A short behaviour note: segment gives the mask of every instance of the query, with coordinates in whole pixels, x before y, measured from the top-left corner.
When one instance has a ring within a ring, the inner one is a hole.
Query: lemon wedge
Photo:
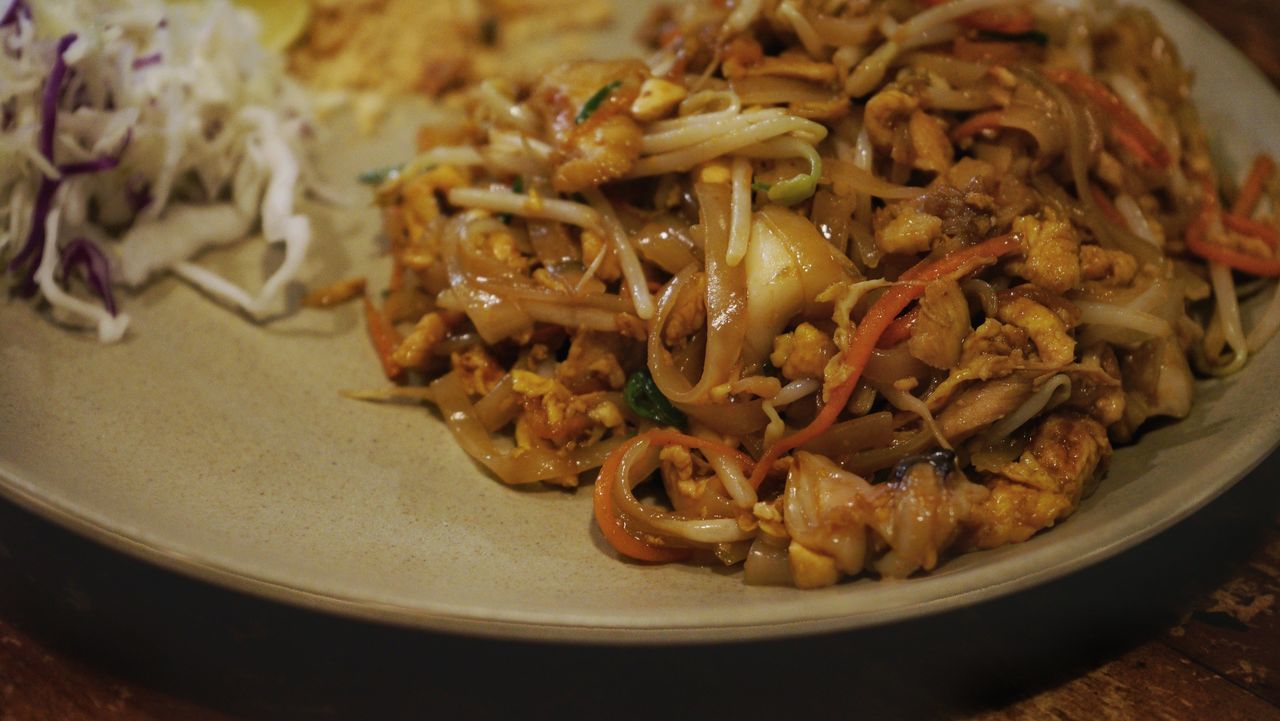
[[[258,17],[261,24],[261,33],[260,40],[264,47],[276,51],[282,51],[291,45],[304,31],[310,19],[311,4],[309,0],[234,0],[237,5],[252,10]]]

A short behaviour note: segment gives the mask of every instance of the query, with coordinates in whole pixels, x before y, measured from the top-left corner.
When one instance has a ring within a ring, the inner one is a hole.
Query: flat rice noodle
[[[902,379],[912,378],[922,382],[932,377],[934,370],[910,354],[908,344],[902,343],[888,349],[875,348],[863,373],[863,378],[870,382],[883,385],[891,385]]]
[[[581,263],[582,259],[579,250],[571,240],[565,226],[557,222],[529,219],[526,223],[529,239],[535,254],[541,263],[554,273],[556,268],[567,263]]]
[[[856,18],[841,18],[815,12],[809,19],[814,31],[824,43],[838,47],[861,45],[869,40],[879,26],[880,18],[874,14]]]
[[[944,79],[953,86],[971,86],[981,81],[988,76],[991,69],[990,65],[963,60],[951,56],[930,52],[912,52],[902,57],[903,62],[909,66],[926,70]]]
[[[743,263],[747,276],[748,296],[746,319],[747,331],[741,359],[743,372],[753,372],[770,354],[777,336],[796,318],[825,319],[831,316],[833,304],[816,299],[835,283],[861,279],[860,273],[844,253],[832,247],[809,220],[781,206],[770,205],[755,214],[752,224],[750,245]]]
[[[467,218],[461,215],[450,220],[445,226],[441,235],[441,254],[452,286],[437,299],[442,307],[452,307],[464,311],[486,343],[492,344],[532,328],[533,319],[513,301],[505,301],[499,296],[475,287],[464,266],[460,248]]]
[[[830,185],[835,193],[844,196],[863,194],[888,200],[913,200],[924,194],[926,189],[895,184],[877,177],[872,173],[859,167],[853,163],[836,158],[823,158],[822,165],[823,171],[819,184]]]
[[[475,403],[476,416],[487,432],[495,432],[510,423],[519,415],[521,408],[520,396],[514,390],[513,376],[508,372],[488,394]]]
[[[782,105],[796,103],[816,103],[829,102],[839,98],[831,89],[820,85],[796,79],[771,76],[757,76],[736,79],[730,85],[744,105]]]
[[[647,442],[640,442],[623,454],[618,470],[616,483],[612,490],[619,518],[627,532],[634,536],[641,532],[679,541],[676,545],[709,548],[718,543],[736,542],[750,538],[752,532],[742,530],[735,519],[722,517],[703,518],[701,513],[682,513],[678,511],[668,511],[641,503],[634,495],[633,489],[654,473],[659,467],[659,448]],[[730,510],[736,510],[729,504]]]
[[[701,264],[699,249],[680,221],[672,216],[661,220],[648,222],[633,237],[633,241],[644,259],[655,264],[663,270],[673,275],[692,264]]]
[[[433,381],[429,387],[434,401],[439,408],[447,426],[465,452],[492,472],[506,484],[519,485],[572,476],[600,466],[610,451],[621,443],[621,439],[610,439],[576,451],[567,457],[546,449],[525,449],[518,455],[503,452],[496,446],[456,374],[451,372]]]
[[[820,188],[815,194],[810,215],[811,221],[833,247],[847,255],[851,228],[854,221],[852,217],[857,201],[857,195],[839,195],[826,188]]]
[[[923,453],[936,445],[934,434],[926,428],[920,430],[908,439],[890,446],[867,451],[857,452],[834,459],[843,469],[863,476],[869,476],[877,471],[892,467],[906,457]]]
[[[680,292],[696,270],[694,266],[687,267],[668,283],[659,299],[658,311],[650,325],[648,344],[648,365],[656,385],[669,400],[683,408],[707,403],[712,389],[729,381],[733,368],[738,364],[746,331],[746,294],[745,269],[741,266],[732,269],[725,261],[728,239],[729,187],[725,185],[699,183],[696,188],[701,211],[707,262],[706,301],[708,333],[702,373],[696,384],[691,384],[676,368],[671,354],[663,342],[662,331]]]
[[[890,446],[893,441],[893,415],[889,412],[883,411],[834,424],[822,434],[802,445],[800,449],[831,458],[836,458],[862,451]]]
[[[721,403],[674,403],[678,408],[691,418],[723,435],[742,437],[760,432],[768,423],[768,418],[763,410],[763,401],[758,398],[748,401],[741,401]]]

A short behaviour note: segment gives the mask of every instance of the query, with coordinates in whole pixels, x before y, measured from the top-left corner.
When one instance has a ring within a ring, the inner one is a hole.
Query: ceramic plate
[[[339,398],[338,389],[379,387],[382,380],[353,305],[332,312],[304,311],[265,327],[252,325],[173,280],[162,280],[126,302],[135,322],[127,342],[103,347],[87,336],[57,329],[24,302],[0,301],[0,491],[22,505],[104,543],[176,570],[230,587],[313,608],[432,629],[495,636],[581,641],[663,642],[771,637],[864,626],[954,608],[1037,584],[1108,557],[1174,523],[1222,492],[1269,454],[1280,434],[1280,348],[1274,343],[1235,379],[1203,383],[1191,419],[1148,434],[1140,445],[1117,452],[1109,477],[1071,520],[1025,544],[958,558],[928,577],[893,584],[863,580],[813,592],[744,586],[740,573],[688,566],[650,567],[617,561],[592,525],[588,490],[513,490],[485,476],[456,446],[429,409],[365,404]],[[1197,96],[1225,163],[1236,172],[1260,149],[1280,156],[1280,101],[1268,84],[1230,45],[1178,6],[1150,2],[1198,75]],[[386,275],[373,238],[376,220],[365,211],[317,221],[324,239],[308,271],[311,278],[336,279],[356,274]],[[411,147],[412,123],[402,117],[377,142],[335,160],[342,172],[398,159]],[[214,254],[204,261],[254,277],[263,273],[258,246]]]

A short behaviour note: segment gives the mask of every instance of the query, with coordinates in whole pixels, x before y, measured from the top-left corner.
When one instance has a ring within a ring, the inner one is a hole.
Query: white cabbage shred
[[[304,150],[312,127],[309,104],[303,91],[285,76],[282,59],[259,46],[255,17],[223,0],[168,5],[159,0],[0,0],[0,200],[0,258],[6,279],[21,293],[41,295],[60,321],[94,327],[104,343],[121,339],[129,322],[127,315],[107,310],[108,301],[65,281],[62,259],[72,239],[86,239],[106,256],[114,283],[136,288],[157,274],[171,271],[215,298],[260,320],[282,310],[284,288],[297,274],[312,238],[308,220],[295,209],[305,180],[311,177]],[[244,288],[192,260],[202,249],[245,240],[257,227],[269,245],[283,244],[283,259],[259,289]],[[52,162],[41,149],[41,134],[46,125],[45,97],[52,84],[60,45],[66,70],[57,88]],[[48,209],[38,208],[41,188],[53,189]],[[22,250],[40,240],[39,252]]]

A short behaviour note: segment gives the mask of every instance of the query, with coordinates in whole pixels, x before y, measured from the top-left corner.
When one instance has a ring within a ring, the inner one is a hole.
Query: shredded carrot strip
[[[1261,277],[1280,277],[1280,260],[1273,258],[1263,258],[1245,253],[1206,241],[1203,236],[1203,232],[1194,235],[1188,228],[1186,243],[1188,250],[1208,261],[1216,262],[1242,272]]]
[[[1271,179],[1276,169],[1276,165],[1273,159],[1267,155],[1259,155],[1255,160],[1248,175],[1232,208],[1232,213],[1242,217],[1250,217],[1256,209],[1266,185]]]
[[[1151,167],[1162,168],[1163,166],[1158,158],[1154,156],[1148,148],[1138,136],[1129,129],[1121,125],[1111,127],[1111,133],[1114,140],[1132,154],[1144,165]]]
[[[637,539],[629,533],[617,513],[611,490],[617,479],[623,457],[640,442],[649,442],[660,446],[675,445],[714,451],[737,457],[747,467],[752,466],[753,460],[742,452],[722,444],[666,429],[655,429],[636,436],[612,451],[601,467],[593,492],[593,513],[598,526],[610,545],[621,554],[637,560],[658,563],[681,561],[690,555],[690,549],[660,546]]]
[[[1113,121],[1112,134],[1116,141],[1131,150],[1141,145],[1138,158],[1158,169],[1167,168],[1171,161],[1168,150],[1149,128],[1102,83],[1088,75],[1068,69],[1051,69],[1046,71],[1046,76],[1054,82],[1071,88],[1101,108]]]
[[[1095,185],[1091,185],[1090,190],[1094,200],[1100,207],[1102,214],[1111,222],[1122,227],[1127,227],[1127,223],[1122,215],[1102,189]]]
[[[773,464],[786,453],[804,444],[826,431],[843,411],[880,339],[899,314],[914,300],[924,293],[924,283],[946,277],[966,274],[1007,254],[1022,251],[1021,237],[1012,234],[994,238],[954,252],[936,261],[923,261],[907,271],[900,277],[900,281],[920,281],[897,284],[879,297],[857,327],[842,360],[848,372],[845,380],[831,392],[818,416],[805,428],[774,443],[757,463],[749,480],[757,489],[772,468]]]
[[[1280,235],[1275,228],[1264,222],[1255,220],[1232,213],[1222,215],[1223,224],[1231,230],[1257,238],[1268,244],[1273,249],[1280,246]]]
[[[876,347],[884,349],[892,348],[909,339],[920,312],[918,306],[899,317],[893,321],[881,336]]]
[[[1003,111],[993,110],[974,115],[954,128],[951,134],[951,140],[958,141],[972,137],[986,130],[999,129],[1003,118]]]
[[[373,304],[366,295],[363,300],[366,327],[368,334],[381,363],[384,373],[388,379],[395,380],[403,373],[403,368],[391,359],[401,340],[400,335],[377,308]]]
[[[1262,277],[1280,277],[1280,259],[1262,257],[1246,253],[1207,240],[1207,231],[1214,216],[1221,212],[1216,190],[1209,178],[1203,178],[1201,182],[1204,192],[1204,203],[1200,212],[1187,228],[1185,238],[1187,249],[1192,253],[1205,259],[1245,273]],[[1238,225],[1244,219],[1223,213],[1222,219],[1225,226]]]

